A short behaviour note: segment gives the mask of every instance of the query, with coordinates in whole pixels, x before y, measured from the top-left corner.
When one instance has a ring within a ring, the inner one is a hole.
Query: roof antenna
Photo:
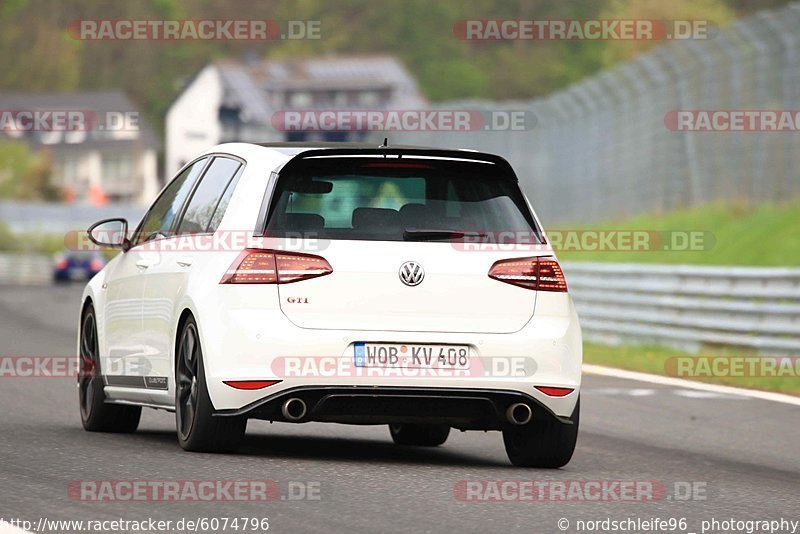
[[[388,137],[385,137],[382,144],[378,146],[379,149],[384,148],[388,148]],[[383,157],[386,158],[386,154],[383,154]]]

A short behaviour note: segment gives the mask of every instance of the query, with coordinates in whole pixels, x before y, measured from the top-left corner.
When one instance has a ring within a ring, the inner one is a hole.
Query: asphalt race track
[[[434,450],[393,446],[387,428],[316,424],[294,425],[250,421],[245,447],[236,455],[190,454],[177,447],[172,413],[145,410],[139,432],[130,435],[90,434],[81,429],[74,379],[0,377],[0,518],[37,522],[42,518],[70,520],[171,520],[226,517],[269,518],[270,532],[503,532],[515,530],[533,533],[580,532],[577,521],[686,518],[687,527],[649,531],[701,532],[701,520],[800,520],[800,407],[785,404],[596,376],[585,377],[580,438],[574,458],[566,468],[556,471],[515,469],[507,462],[500,433],[453,433],[445,445]],[[0,288],[0,336],[3,356],[62,356],[74,354],[80,286]],[[123,480],[277,480],[283,496],[269,502],[82,501],[67,490],[80,480],[118,481]],[[581,499],[537,502],[462,502],[453,488],[464,487],[464,481],[652,481],[667,492],[654,500],[617,502]],[[291,483],[305,482],[306,492],[318,487],[319,499],[290,500]]]

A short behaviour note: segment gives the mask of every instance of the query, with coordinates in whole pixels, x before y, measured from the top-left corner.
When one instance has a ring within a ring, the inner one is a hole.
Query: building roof
[[[74,146],[100,145],[109,146],[120,146],[124,144],[140,143],[149,148],[158,149],[159,142],[142,114],[123,91],[82,91],[80,92],[42,92],[38,93],[0,92],[0,111],[68,110],[73,111],[94,112],[102,123],[112,114],[137,113],[138,129],[135,135],[117,137],[105,135],[87,135],[83,142],[75,143]],[[28,135],[25,140],[37,144],[41,144],[36,135]],[[51,146],[68,145],[62,142]]]
[[[268,121],[277,107],[271,99],[271,94],[295,91],[364,91],[387,90],[391,92],[391,98],[386,105],[391,109],[412,109],[424,106],[426,101],[419,91],[416,81],[396,57],[384,55],[355,55],[351,56],[326,56],[258,61],[245,61],[223,60],[213,63],[219,72],[224,88],[226,105],[242,110],[245,121]]]
[[[299,59],[274,60],[263,63],[261,67],[266,84],[273,87],[305,88],[319,85],[325,89],[344,88],[407,87],[416,89],[416,83],[396,57],[377,55],[375,56],[328,56]]]

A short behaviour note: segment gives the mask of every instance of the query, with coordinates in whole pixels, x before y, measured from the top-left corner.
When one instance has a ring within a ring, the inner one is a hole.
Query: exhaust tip
[[[296,422],[301,420],[307,415],[307,405],[301,398],[290,398],[283,403],[281,410],[283,416],[287,421]]]
[[[532,418],[532,410],[527,404],[521,403],[516,403],[509,406],[506,412],[506,416],[509,422],[516,425],[526,425]]]

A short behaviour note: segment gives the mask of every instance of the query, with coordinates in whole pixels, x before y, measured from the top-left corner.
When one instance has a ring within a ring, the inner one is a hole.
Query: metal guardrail
[[[736,346],[764,354],[800,355],[800,268],[767,268],[721,267],[565,262],[564,268],[569,288],[576,304],[586,339],[614,344],[625,342],[649,343],[696,351],[705,346]]]
[[[26,254],[0,253],[0,284],[41,285],[50,283],[52,279],[52,258],[43,254]]]
[[[142,217],[146,210],[146,206],[123,204],[110,204],[99,206],[76,204],[0,200],[0,223],[7,225],[11,231],[16,233],[27,232],[49,234],[63,234],[67,232],[84,230],[93,223],[106,218],[119,217],[127,218],[131,227],[135,227]]]

